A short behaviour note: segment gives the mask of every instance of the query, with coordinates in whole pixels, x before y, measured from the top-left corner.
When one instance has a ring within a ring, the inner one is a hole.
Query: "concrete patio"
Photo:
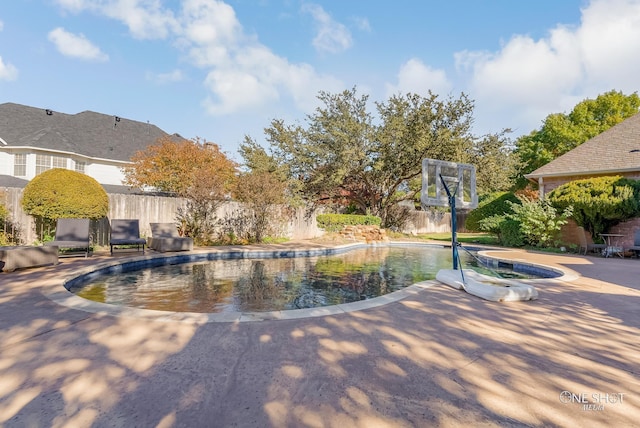
[[[213,322],[195,317],[186,320],[137,316],[135,312],[117,314],[59,303],[55,300],[66,293],[61,280],[88,265],[112,259],[101,254],[87,259],[61,259],[59,265],[0,274],[0,427],[367,427],[543,427],[637,427],[640,420],[640,260],[513,251],[501,251],[499,256],[560,268],[567,274],[560,280],[538,281],[539,301],[500,303],[487,302],[435,282],[396,301],[374,307],[318,317],[242,322]]]

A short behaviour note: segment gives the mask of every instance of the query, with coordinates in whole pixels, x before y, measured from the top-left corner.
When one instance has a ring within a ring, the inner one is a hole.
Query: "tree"
[[[550,114],[545,120],[541,128],[519,138],[516,143],[516,151],[522,162],[519,184],[523,186],[526,182],[523,176],[546,164],[556,158],[637,113],[640,107],[640,98],[636,92],[630,95],[625,95],[621,92],[612,91],[599,95],[595,100],[587,99],[577,104],[569,114],[559,113]]]
[[[56,168],[45,171],[38,175],[27,184],[24,190],[21,203],[24,210],[31,215],[53,221],[59,218],[83,218],[98,219],[106,216],[108,212],[109,202],[107,194],[101,185],[94,179],[82,173],[70,170]]]
[[[476,166],[476,181],[477,193],[481,195],[510,190],[514,186],[516,177],[520,167],[520,159],[513,151],[511,143],[505,136],[507,131],[503,131],[502,133],[498,134],[487,135],[475,141],[470,158],[470,162]]]
[[[286,191],[286,182],[283,181],[274,173],[262,171],[253,171],[242,174],[239,178],[236,185],[234,195],[237,200],[244,203],[249,210],[248,219],[251,232],[250,240],[260,243],[267,236],[270,227],[274,227],[277,222],[279,208],[286,203],[287,199],[285,195]]]
[[[289,175],[289,170],[284,160],[276,158],[273,153],[269,154],[264,148],[248,136],[245,136],[244,142],[240,144],[239,152],[244,160],[244,166],[248,172],[259,174],[268,174],[270,179],[279,181],[278,186],[284,185],[285,189],[286,203],[292,206],[301,205],[301,189],[299,180]]]
[[[225,187],[232,182],[236,171],[236,165],[222,152],[217,144],[198,140],[173,141],[169,136],[158,140],[156,144],[148,146],[145,150],[137,152],[132,158],[132,165],[123,168],[124,177],[124,184],[135,187],[151,187],[161,191],[173,193],[183,197],[187,197],[193,186],[197,186],[204,171],[215,171],[219,179],[215,181],[220,185],[210,191],[223,195],[226,191]]]
[[[210,242],[216,220],[215,214],[217,209],[226,199],[230,193],[236,174],[236,164],[225,155],[217,144],[191,140],[175,141],[166,137],[134,155],[132,159],[133,164],[123,169],[125,177],[124,182],[128,185],[138,187],[150,187],[177,195],[187,199],[187,208],[177,213],[185,235],[193,237],[196,244],[205,244]]]
[[[467,160],[472,141],[470,133],[473,105],[464,93],[457,99],[441,100],[431,92],[427,97],[414,94],[392,96],[386,103],[376,103],[378,117],[376,121],[367,110],[368,96],[359,96],[354,89],[337,94],[320,92],[318,99],[324,104],[306,118],[308,127],[286,125],[283,120],[274,120],[265,131],[273,151],[273,158],[287,167],[289,177],[301,182],[301,194],[308,200],[315,203],[335,204],[342,207],[351,206],[359,213],[369,213],[382,217],[383,227],[391,227],[397,220],[397,204],[404,200],[412,200],[419,189],[408,185],[420,175],[422,159],[427,157],[456,161]]]

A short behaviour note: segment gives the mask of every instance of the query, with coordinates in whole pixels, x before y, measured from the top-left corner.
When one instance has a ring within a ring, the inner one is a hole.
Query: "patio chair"
[[[193,249],[194,243],[192,237],[184,237],[179,235],[175,224],[171,223],[150,223],[152,233],[152,237],[148,241],[148,248],[152,249],[159,252],[174,251],[189,251]]]
[[[594,251],[602,252],[607,248],[606,244],[602,244],[588,243],[586,232],[582,226],[577,226],[578,232],[579,244],[580,246],[579,251],[582,255],[583,251],[585,256],[588,252],[596,252]]]
[[[625,247],[625,251],[629,251],[633,253],[634,257],[638,258],[640,254],[640,229],[635,231],[634,238],[634,243],[633,245],[626,248]]]
[[[110,244],[110,252],[113,256],[114,247],[121,246],[136,246],[138,252],[141,248],[144,255],[145,250],[146,240],[140,237],[139,226],[139,220],[135,219],[115,219],[111,221]]]
[[[79,254],[84,254],[85,258],[89,256],[91,244],[90,233],[90,220],[79,218],[59,218],[56,224],[55,237],[53,241],[47,242],[43,245],[50,246],[57,246],[61,255],[75,255],[73,250],[82,250]]]

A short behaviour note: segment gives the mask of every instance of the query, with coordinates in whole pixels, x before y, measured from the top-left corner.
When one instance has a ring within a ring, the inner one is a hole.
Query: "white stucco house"
[[[55,111],[12,103],[2,103],[0,107],[0,187],[21,187],[38,174],[51,168],[64,168],[82,172],[94,178],[108,190],[115,191],[120,187],[124,192],[122,167],[129,165],[133,154],[169,135],[157,126],[116,116],[87,111],[75,114],[66,114]],[[183,140],[178,134],[172,134],[171,138]]]

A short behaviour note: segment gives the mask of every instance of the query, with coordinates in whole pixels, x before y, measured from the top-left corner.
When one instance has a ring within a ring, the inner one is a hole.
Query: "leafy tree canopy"
[[[23,209],[31,215],[54,221],[59,218],[83,218],[98,219],[107,215],[109,203],[107,194],[103,188],[95,179],[79,172],[59,168],[46,171],[38,175],[28,183],[23,192],[22,203]]]
[[[519,170],[521,166],[521,162],[518,156],[514,153],[511,141],[506,136],[507,130],[499,134],[487,135],[479,139],[475,140],[470,156],[469,163],[476,165],[476,185],[478,195],[485,195],[497,192],[506,191],[512,189]]]
[[[286,190],[286,182],[272,172],[256,170],[249,172],[243,173],[237,182],[234,193],[235,198],[239,201],[245,203],[251,212],[248,218],[248,222],[250,226],[250,241],[258,242],[262,242],[269,232],[270,226],[274,227],[278,219],[276,206],[287,203]]]
[[[577,104],[569,114],[559,113],[550,114],[545,120],[541,128],[519,138],[516,143],[516,151],[522,162],[521,176],[519,182],[522,186],[526,181],[522,176],[533,171],[590,139],[637,113],[640,107],[640,98],[636,92],[630,95],[625,95],[621,92],[611,91],[600,95],[595,100],[587,99]]]
[[[393,224],[394,206],[402,200],[411,200],[419,189],[409,185],[421,176],[421,159],[430,158],[454,161],[468,161],[474,138],[470,134],[473,104],[464,93],[457,99],[440,100],[436,95],[429,93],[426,97],[415,94],[394,95],[385,102],[375,104],[378,114],[376,118],[367,111],[368,96],[358,95],[355,88],[338,94],[320,93],[318,97],[322,104],[313,114],[307,116],[307,126],[285,124],[284,120],[274,120],[265,132],[272,151],[271,157],[277,164],[286,166],[287,176],[300,182],[300,194],[309,201],[355,207],[359,213],[370,213],[382,217],[384,227]]]
[[[207,192],[214,192],[222,197],[234,181],[236,170],[236,164],[225,155],[217,144],[198,140],[186,140],[177,142],[167,137],[158,140],[156,144],[136,153],[131,160],[133,164],[123,169],[125,184],[136,187],[149,187],[187,197],[202,194],[201,183],[206,182]]]

